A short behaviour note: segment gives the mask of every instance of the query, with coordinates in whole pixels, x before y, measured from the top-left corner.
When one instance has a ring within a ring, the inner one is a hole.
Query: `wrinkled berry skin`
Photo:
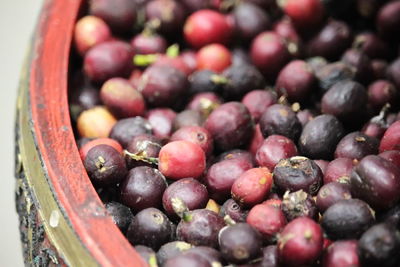
[[[340,140],[344,134],[344,130],[342,125],[338,119],[334,116],[325,114],[315,117],[314,119],[307,123],[302,132],[299,141],[299,148],[301,152],[304,155],[313,159],[326,159],[328,160],[332,158],[337,144]]]
[[[262,242],[261,241],[261,235],[253,228],[249,224],[245,223],[237,223],[239,224],[232,225],[222,229],[219,235],[219,244],[221,253],[225,260],[231,263],[239,264],[248,262],[248,261],[253,259],[260,255]]]
[[[105,209],[106,207],[107,212],[112,218],[113,222],[117,225],[121,232],[125,234],[128,228],[134,217],[130,209],[126,206],[120,203],[112,201],[105,204]]]
[[[224,202],[225,203],[221,206],[219,214],[222,217],[226,217],[224,216],[228,215],[236,222],[245,222],[248,214],[248,210],[245,209],[240,206],[236,201],[232,199],[229,199]]]
[[[215,109],[209,116],[203,126],[209,131],[213,138],[217,149],[224,151],[246,145],[251,139],[253,131],[253,124],[251,116],[247,108],[241,102],[228,102]]]
[[[288,266],[296,266],[309,265],[318,259],[322,251],[323,245],[323,235],[321,227],[314,221],[306,217],[300,217],[287,224],[281,233],[277,243],[278,251],[278,257],[280,261]]]
[[[373,226],[364,233],[361,237],[358,244],[358,250],[360,257],[360,262],[362,266],[372,267],[373,266],[379,266],[390,267],[399,266],[400,260],[400,256],[399,252],[400,248],[400,234],[398,230],[393,226],[389,224],[382,223]]]
[[[378,154],[378,149],[379,141],[375,138],[366,135],[360,132],[353,132],[343,137],[336,147],[335,154],[335,158],[349,158],[353,160],[360,160],[366,156],[372,154]]]
[[[312,195],[316,194],[322,182],[323,175],[321,170],[316,163],[309,159],[305,157],[300,156],[296,156],[288,159],[284,159],[279,162],[274,168],[273,177],[275,185],[282,191],[286,191],[288,190],[292,192],[294,191],[303,190],[308,193]]]
[[[331,244],[328,248],[323,258],[323,267],[356,267],[360,266],[359,259],[357,252],[358,244],[357,240],[345,240],[341,241],[337,241]]]
[[[225,225],[224,219],[214,212],[206,209],[199,209],[197,210],[191,211],[189,217],[187,221],[183,220],[178,224],[176,232],[178,240],[184,241],[196,246],[208,246],[216,248],[218,245],[218,233]]]
[[[365,112],[368,97],[366,89],[362,85],[358,83],[353,81],[348,80],[339,82],[332,86],[324,95],[322,99],[322,112],[326,114],[330,114],[336,116],[340,120],[344,122],[348,122],[353,123],[356,118],[360,118]]]
[[[125,162],[121,154],[111,146],[101,144],[94,147],[90,149],[84,161],[84,165],[89,177],[94,185],[101,187],[119,183],[126,176],[127,170]]]
[[[290,193],[288,192],[284,194],[282,203],[281,208],[286,217],[289,222],[299,217],[307,217],[315,220],[318,215],[318,210],[315,202],[311,195],[301,190],[294,192]]]
[[[355,74],[351,67],[346,64],[342,62],[335,62],[326,65],[317,70],[316,71],[316,76],[318,79],[321,92],[324,93],[328,91],[333,85],[340,81],[341,81],[353,78]]]
[[[295,112],[289,107],[281,104],[274,104],[267,109],[262,115],[259,122],[261,131],[264,137],[275,134],[285,136],[295,142],[299,138],[301,131],[302,127],[300,122],[297,117]]]
[[[174,236],[175,227],[173,223],[169,221],[166,215],[159,210],[155,208],[149,208],[141,211],[137,214],[128,229],[127,238],[132,244],[137,245],[144,245],[152,248],[156,250],[162,245],[172,240]]]
[[[329,238],[333,240],[344,239],[356,239],[360,237],[364,231],[370,227],[374,222],[374,216],[371,209],[364,201],[357,199],[348,199],[346,200],[342,200],[336,203],[328,208],[323,215],[321,222],[322,226]]]
[[[394,205],[400,198],[400,169],[388,160],[375,155],[369,155],[361,160],[359,164],[354,169],[350,179],[352,193],[357,197],[364,200],[374,208],[379,209],[387,209]]]

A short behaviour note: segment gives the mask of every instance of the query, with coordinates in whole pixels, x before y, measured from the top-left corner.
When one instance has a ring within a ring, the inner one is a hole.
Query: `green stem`
[[[125,150],[124,149],[124,154],[128,156],[134,160],[138,161],[142,161],[148,163],[158,165],[158,158],[150,157],[148,157],[141,155],[141,152],[137,153],[130,153],[129,151]]]

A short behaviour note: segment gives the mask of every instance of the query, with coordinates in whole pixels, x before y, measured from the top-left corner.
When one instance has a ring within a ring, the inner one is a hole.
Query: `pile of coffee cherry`
[[[69,88],[70,112],[81,157],[88,175],[114,222],[149,266],[185,267],[248,266],[300,266],[349,267],[364,266],[399,267],[400,261],[400,1],[367,0],[89,0],[75,26]]]

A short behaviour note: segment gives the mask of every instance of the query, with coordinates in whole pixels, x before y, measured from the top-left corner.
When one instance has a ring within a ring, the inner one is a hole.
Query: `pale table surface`
[[[23,266],[22,253],[18,228],[17,215],[15,211],[14,198],[14,178],[13,174],[14,162],[14,138],[13,134],[16,94],[20,71],[25,53],[41,6],[42,0],[0,0],[0,124],[0,165],[1,169],[0,198],[0,267],[6,267]]]

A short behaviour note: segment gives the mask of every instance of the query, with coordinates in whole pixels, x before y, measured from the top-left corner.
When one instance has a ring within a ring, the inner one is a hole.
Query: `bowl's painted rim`
[[[59,251],[67,264],[77,261],[73,257],[83,257],[86,252],[93,258],[93,262],[105,266],[142,266],[146,265],[112,221],[110,217],[106,215],[106,210],[92,185],[81,161],[74,137],[69,113],[67,88],[70,53],[74,25],[83,0],[47,0],[44,5],[37,26],[31,52],[31,59],[28,76],[29,84],[29,91],[26,95],[28,108],[31,118],[24,122],[30,125],[33,144],[38,156],[46,183],[37,185],[47,187],[53,199],[45,199],[38,197],[39,206],[47,207],[54,200],[57,205],[56,209],[60,212],[61,219],[66,221],[65,227],[69,228],[76,238],[86,250],[82,255],[76,255],[63,251]],[[51,217],[54,211],[48,214],[43,210],[42,218],[48,226],[45,231],[52,230]],[[31,160],[25,156],[23,164],[28,166]],[[40,192],[44,188],[36,188],[33,183],[33,191]],[[23,114],[19,114],[22,119],[27,117]],[[48,207],[47,213],[52,210]]]

